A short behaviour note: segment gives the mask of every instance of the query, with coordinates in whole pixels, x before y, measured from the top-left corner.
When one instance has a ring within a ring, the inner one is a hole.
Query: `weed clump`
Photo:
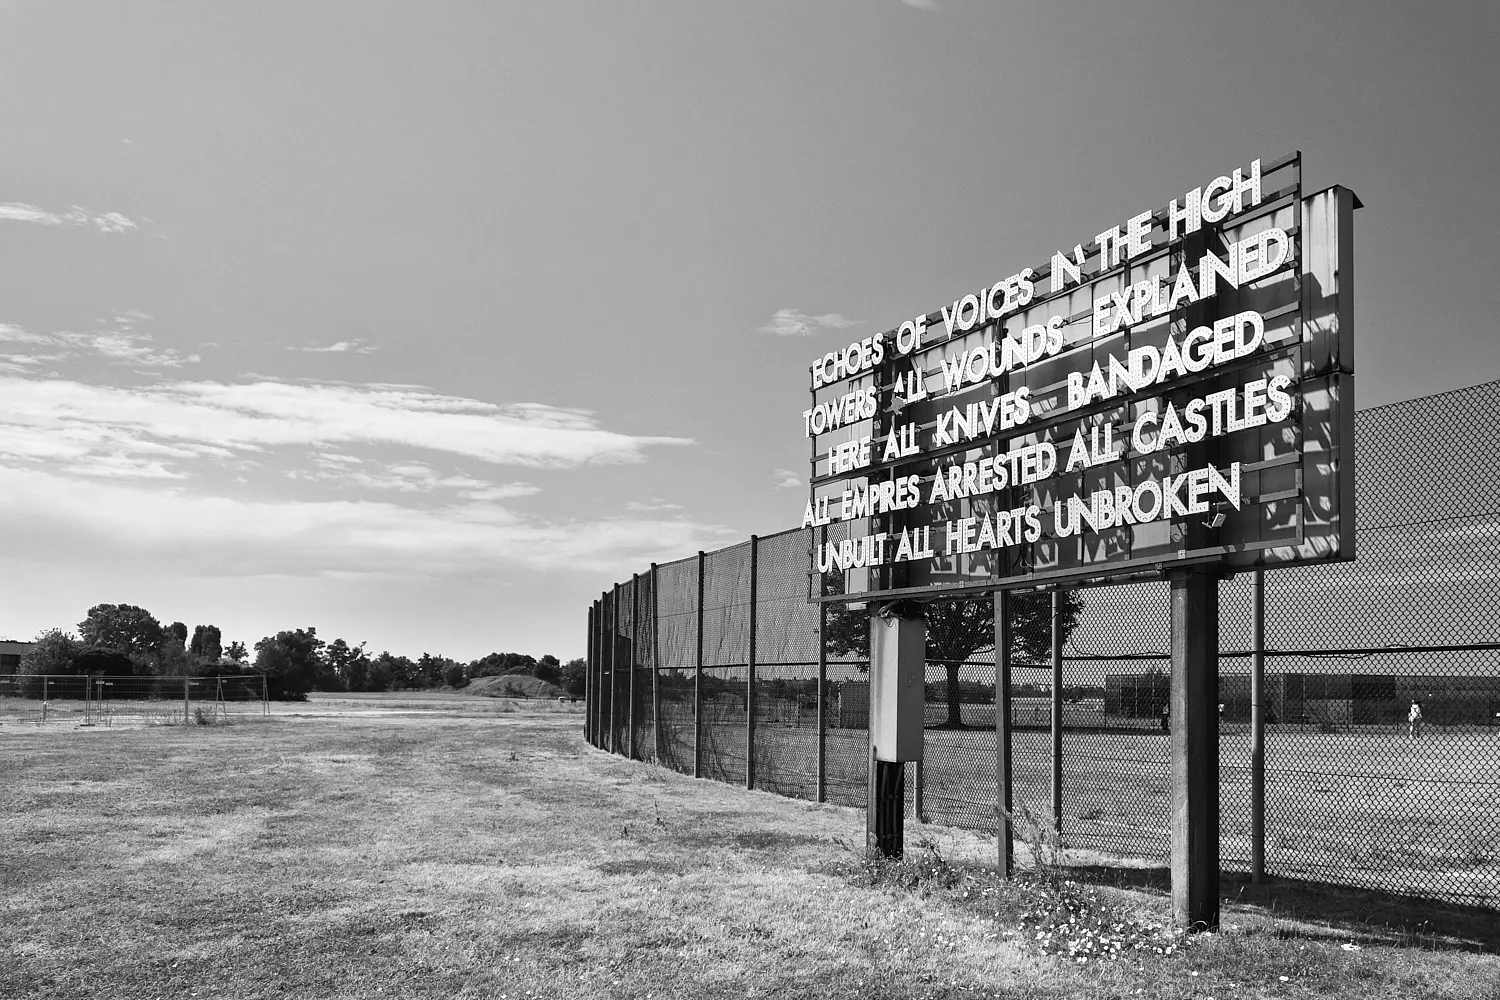
[[[855,884],[937,898],[967,909],[992,924],[984,938],[1009,940],[1026,949],[1080,963],[1176,953],[1182,943],[1182,934],[1165,918],[1106,890],[1067,878],[1060,841],[1051,825],[1023,809],[1011,816],[1012,827],[1027,846],[1028,863],[1010,879],[1001,878],[993,869],[954,863],[943,857],[936,842],[924,836],[902,858],[887,858],[872,848],[844,872]]]

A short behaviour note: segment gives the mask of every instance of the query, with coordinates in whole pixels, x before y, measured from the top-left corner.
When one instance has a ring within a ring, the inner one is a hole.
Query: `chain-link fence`
[[[1219,732],[1222,866],[1249,871],[1259,846],[1266,873],[1500,907],[1500,615],[1500,475],[1500,387],[1498,382],[1359,412],[1356,422],[1357,561],[1264,573],[1261,706],[1264,765],[1257,774],[1252,753],[1253,576],[1242,575],[1220,583]],[[836,527],[782,533],[659,567],[605,593],[590,613],[590,739],[595,745],[690,773],[795,797],[863,807],[868,776],[868,663],[828,634],[819,605],[809,603],[809,552],[820,533]],[[1055,663],[1037,627],[1051,628],[1050,595],[1015,595],[1012,623],[1033,640],[1011,655],[1012,806],[1055,820],[1067,845],[1165,862],[1170,830],[1170,601],[1165,581],[1068,592],[1061,595],[1061,655]],[[977,830],[996,830],[995,670],[992,639],[956,662],[928,661],[924,762],[906,781],[912,810],[925,819]],[[1253,788],[1263,787],[1263,837],[1257,845]]]
[[[169,724],[208,724],[265,715],[269,711],[267,681],[263,675],[208,677],[153,676],[109,676],[16,674],[0,676],[0,723],[29,723],[41,725],[110,726]]]

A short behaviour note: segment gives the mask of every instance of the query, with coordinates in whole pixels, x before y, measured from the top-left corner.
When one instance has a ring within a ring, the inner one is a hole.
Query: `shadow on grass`
[[[1227,905],[1224,920],[1239,911],[1277,919],[1276,935],[1281,938],[1378,943],[1438,950],[1456,950],[1500,954],[1500,911],[1472,905],[1409,897],[1384,891],[1339,886],[1293,878],[1269,878],[1261,885],[1252,884],[1244,872],[1221,872],[1220,893]],[[1165,867],[1119,868],[1100,865],[1066,866],[1067,876],[1081,882],[1166,895],[1170,892],[1170,870]]]

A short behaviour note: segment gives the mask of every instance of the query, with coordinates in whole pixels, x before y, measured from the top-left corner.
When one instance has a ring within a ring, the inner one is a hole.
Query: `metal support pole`
[[[598,668],[598,703],[596,723],[600,749],[608,751],[610,747],[610,705],[613,682],[611,668],[610,604],[609,593],[604,591],[599,601]]]
[[[637,759],[636,681],[637,665],[639,656],[637,642],[640,618],[639,585],[639,574],[632,574],[632,599],[629,648],[628,681],[628,720],[627,757],[632,760]]]
[[[591,721],[588,710],[589,702],[588,695],[592,687],[592,674],[594,663],[594,609],[592,605],[587,610],[587,625],[585,659],[585,689],[584,698],[585,706],[584,733],[585,741],[591,743]]]
[[[1051,595],[1051,672],[1052,680],[1051,703],[1052,722],[1051,731],[1051,772],[1052,818],[1054,828],[1060,835],[1062,831],[1063,787],[1062,742],[1062,656],[1063,637],[1061,625],[1062,603],[1062,591],[1054,590]]]
[[[997,751],[997,781],[998,845],[997,870],[1002,877],[1009,878],[1014,871],[1013,814],[1011,699],[1010,685],[1011,673],[1011,640],[1010,595],[1008,591],[995,591],[994,596],[995,676],[995,720]]]
[[[751,535],[750,544],[749,630],[748,643],[746,701],[747,714],[746,735],[746,789],[754,789],[755,674],[756,670],[756,632],[758,577],[758,536]]]
[[[1173,803],[1171,833],[1171,892],[1174,923],[1185,930],[1216,929],[1219,919],[1218,879],[1219,771],[1217,700],[1218,621],[1218,583],[1216,573],[1199,567],[1175,571],[1171,577],[1172,636],[1171,717],[1170,741]]]
[[[819,615],[818,626],[818,673],[816,699],[817,717],[816,770],[816,790],[815,801],[821,803],[826,801],[826,726],[827,704],[827,628],[828,604],[820,602],[818,606]],[[821,531],[826,539],[826,525]],[[819,589],[821,597],[822,585],[820,576]]]
[[[184,724],[187,724],[190,720],[190,704],[189,679],[184,676],[183,683]]]
[[[660,664],[658,617],[659,606],[658,591],[658,565],[653,561],[650,570],[651,608],[651,643],[652,687],[653,761],[660,763],[662,756],[662,725],[660,711]]]
[[[704,628],[705,566],[705,553],[699,549],[697,557],[697,610],[696,633],[696,660],[694,686],[694,754],[693,777],[701,777],[703,720],[702,715],[703,649]]]
[[[49,677],[43,676],[43,688],[42,711],[41,715],[43,724],[47,721],[49,702]]]
[[[618,698],[619,678],[618,674],[619,626],[619,608],[620,586],[618,582],[614,587],[610,602],[608,648],[607,652],[610,671],[609,732],[610,751],[616,754],[620,753],[620,744],[618,726]]]
[[[1250,804],[1251,818],[1251,875],[1253,884],[1261,884],[1264,880],[1265,813],[1264,670],[1264,582],[1263,571],[1255,570],[1252,579],[1252,623],[1251,700],[1251,748],[1250,752],[1251,786]]]

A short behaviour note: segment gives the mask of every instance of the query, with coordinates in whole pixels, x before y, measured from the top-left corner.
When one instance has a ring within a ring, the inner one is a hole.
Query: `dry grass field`
[[[1500,929],[1494,914],[1286,884],[1254,890],[1227,882],[1223,933],[1086,964],[1040,953],[1027,929],[1037,895],[998,883],[983,866],[993,848],[976,834],[934,826],[907,828],[913,862],[895,869],[863,862],[863,814],[694,779],[602,754],[583,743],[578,708],[443,695],[322,698],[228,726],[48,727],[4,721],[0,735],[0,998],[309,997],[817,997],[1212,997],[1500,997]],[[1096,868],[1071,870],[1115,915],[1143,928],[1161,924],[1167,910],[1159,871]]]

